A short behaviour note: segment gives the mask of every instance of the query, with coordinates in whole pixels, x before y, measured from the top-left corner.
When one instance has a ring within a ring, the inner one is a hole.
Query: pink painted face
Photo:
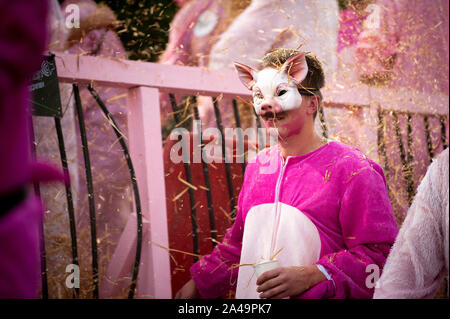
[[[293,56],[286,61],[279,70],[271,67],[267,67],[259,71],[257,71],[250,67],[239,63],[234,63],[240,79],[245,86],[253,92],[253,103],[256,113],[261,116],[267,128],[277,128],[279,136],[289,136],[300,132],[304,122],[305,116],[305,109],[301,108],[303,100],[298,90],[298,85],[303,81],[307,74],[308,69],[304,53],[300,53]]]
[[[275,129],[277,133],[278,138],[281,140],[288,138],[294,135],[298,135],[303,129],[307,118],[307,104],[311,102],[309,98],[303,98],[300,106],[294,109],[280,112],[275,117],[271,115],[267,115],[261,116],[262,120],[264,124],[267,129]]]

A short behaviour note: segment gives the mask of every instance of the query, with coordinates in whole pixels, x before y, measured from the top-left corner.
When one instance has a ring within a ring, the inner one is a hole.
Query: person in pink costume
[[[208,68],[212,70],[232,69],[234,60],[249,64],[256,64],[261,63],[258,59],[271,50],[278,47],[288,47],[295,48],[301,46],[302,50],[315,52],[319,60],[323,62],[326,78],[330,80],[336,76],[337,62],[336,54],[338,29],[339,25],[337,1],[285,0],[278,1],[264,0],[253,0],[249,6],[239,15],[222,35],[220,39],[211,50]],[[205,97],[199,100],[199,110],[201,118],[205,127],[215,126],[215,118],[211,98]],[[230,126],[233,121],[230,99],[223,99],[220,104],[224,126]]]
[[[32,182],[41,182],[64,179],[62,174],[49,166],[37,163],[32,160],[30,130],[31,122],[31,110],[29,86],[32,76],[39,68],[46,42],[47,1],[14,1],[0,0],[0,71],[0,148],[2,152],[0,159],[0,292],[0,298],[37,298],[40,285],[40,233],[42,225],[42,205],[30,186]]]
[[[449,151],[447,147],[432,163],[429,167],[417,190],[417,193],[399,232],[399,234],[389,255],[382,275],[377,284],[374,295],[376,299],[392,298],[396,299],[407,298],[433,298],[438,290],[445,276],[449,275]],[[448,297],[448,285],[447,287],[447,299]]]
[[[99,250],[100,269],[101,274],[105,273],[108,261],[107,255],[112,254],[132,208],[131,200],[132,196],[130,189],[131,182],[123,151],[111,126],[104,116],[100,108],[86,87],[80,86],[80,94],[84,113],[93,180]],[[126,52],[118,36],[110,27],[115,25],[116,18],[113,12],[104,5],[98,5],[92,0],[65,0],[61,7],[63,12],[67,15],[66,9],[69,4],[77,4],[80,9],[80,29],[73,29],[67,42],[68,53],[75,54],[96,56],[105,58],[120,59],[126,59]],[[127,128],[126,89],[96,86],[94,82],[94,87],[116,122],[122,134],[127,137]],[[82,211],[77,218],[78,232],[89,229],[88,200],[85,180],[83,172],[80,182],[79,206]],[[84,166],[83,156],[80,151],[78,158],[80,171],[84,172]],[[100,293],[102,297],[111,297],[103,295],[104,278],[100,276]],[[83,233],[88,237],[88,232]],[[81,144],[79,138],[77,143]]]
[[[176,295],[180,298],[217,298],[232,288],[236,288],[236,298],[372,298],[374,286],[367,284],[368,269],[376,268],[381,271],[398,231],[387,193],[386,181],[381,167],[358,150],[337,142],[324,140],[315,133],[313,124],[321,99],[320,89],[324,84],[324,76],[320,63],[313,55],[290,49],[278,49],[266,55],[263,60],[263,69],[259,71],[239,63],[235,64],[242,82],[253,92],[253,100],[256,113],[261,116],[266,127],[277,131],[279,144],[261,151],[247,166],[243,185],[239,196],[237,216],[233,225],[226,233],[222,243],[218,244],[210,255],[204,256],[190,268],[192,278]],[[279,267],[268,271],[257,277],[251,266],[276,257]]]

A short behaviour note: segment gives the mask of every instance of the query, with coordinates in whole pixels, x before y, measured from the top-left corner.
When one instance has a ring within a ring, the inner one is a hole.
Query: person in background
[[[213,46],[220,38],[223,33],[233,21],[249,4],[251,0],[215,0],[195,1],[177,0],[176,2],[180,8],[171,23],[169,41],[165,50],[159,59],[159,63],[163,64],[193,66],[204,68],[208,67],[210,51]],[[172,109],[169,97],[166,93],[160,93],[161,117],[161,123],[163,127],[171,116]],[[182,96],[175,95],[177,102],[181,101]],[[200,96],[201,99],[205,98]]]
[[[405,88],[426,94],[448,94],[449,86],[448,74],[449,70],[449,2],[445,0],[434,1],[432,5],[428,2],[417,0],[401,0],[397,1],[383,0],[378,0],[371,3],[370,14],[364,23],[362,32],[358,36],[355,53],[356,64],[361,81],[373,85],[387,85],[393,89],[400,89]]]
[[[449,151],[447,147],[432,163],[429,167],[417,190],[417,193],[405,219],[384,267],[383,273],[378,282],[374,295],[374,299],[395,299],[406,298],[410,299],[427,298],[433,298],[438,290],[444,278],[449,275]],[[447,299],[448,297],[448,280],[447,282]]]
[[[63,174],[52,167],[34,162],[31,156],[31,108],[29,88],[33,74],[39,69],[46,43],[47,31],[47,16],[48,4],[46,0],[33,1],[15,0],[17,1],[0,0],[0,71],[0,147],[2,151],[0,160],[0,298],[37,298],[40,286],[40,246],[42,223],[42,206],[39,199],[34,193],[31,186],[33,182],[42,182],[54,180],[63,180]]]
[[[211,254],[203,256],[190,268],[191,278],[177,294],[176,298],[217,298],[232,287],[236,287],[236,298],[351,298],[372,298],[374,286],[367,285],[367,267],[382,268],[398,232],[388,195],[386,181],[382,168],[357,149],[319,136],[314,129],[314,119],[321,104],[321,90],[325,80],[321,64],[314,55],[297,50],[280,48],[264,55],[262,71],[236,62],[236,67],[241,81],[253,94],[256,113],[260,115],[267,129],[276,129],[278,133],[278,144],[259,152],[255,161],[249,162],[245,172],[244,182],[239,197],[237,214],[233,226],[228,229],[222,243],[216,245]],[[251,266],[263,261],[272,261],[276,255],[279,266],[256,276]]]
[[[381,108],[401,107],[413,111],[416,107],[419,112],[444,115],[449,113],[445,106],[449,100],[449,2],[445,0],[437,0],[432,3],[419,0],[377,0],[370,4],[369,14],[363,24],[363,29],[358,37],[354,52],[355,69],[360,81],[369,86],[369,91],[372,96],[380,93],[387,102]],[[392,192],[391,198],[398,223],[404,221],[413,196],[402,191],[402,174],[397,174],[396,170],[403,165],[397,148],[398,142],[393,128],[395,120],[391,115],[384,116],[386,131],[384,141],[386,148],[386,161],[390,169],[386,174],[390,175],[390,187],[401,191]],[[424,133],[426,129],[418,112],[411,117],[414,158],[414,180],[420,181],[430,163],[430,157],[424,146],[428,143]],[[448,140],[448,124],[440,122],[439,117],[429,116],[429,127],[430,135],[441,134]],[[446,143],[433,143],[432,150],[434,154],[442,152]],[[399,116],[399,125],[406,124],[406,117]],[[437,127],[445,126],[442,133],[437,133]]]

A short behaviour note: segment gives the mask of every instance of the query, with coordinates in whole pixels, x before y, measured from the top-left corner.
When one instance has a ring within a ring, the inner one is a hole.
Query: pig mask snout
[[[272,99],[266,99],[260,106],[259,116],[275,115],[283,111],[281,105]]]

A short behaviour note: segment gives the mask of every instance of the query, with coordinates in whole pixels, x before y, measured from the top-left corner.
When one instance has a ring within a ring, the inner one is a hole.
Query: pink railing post
[[[169,248],[164,174],[162,140],[160,120],[159,89],[140,86],[128,90],[128,120],[129,142],[131,157],[134,164],[141,201],[143,218],[149,222],[143,229],[143,236],[141,260],[137,286],[137,296],[143,298],[153,297],[158,298],[171,298],[170,263],[168,250],[161,247]]]

